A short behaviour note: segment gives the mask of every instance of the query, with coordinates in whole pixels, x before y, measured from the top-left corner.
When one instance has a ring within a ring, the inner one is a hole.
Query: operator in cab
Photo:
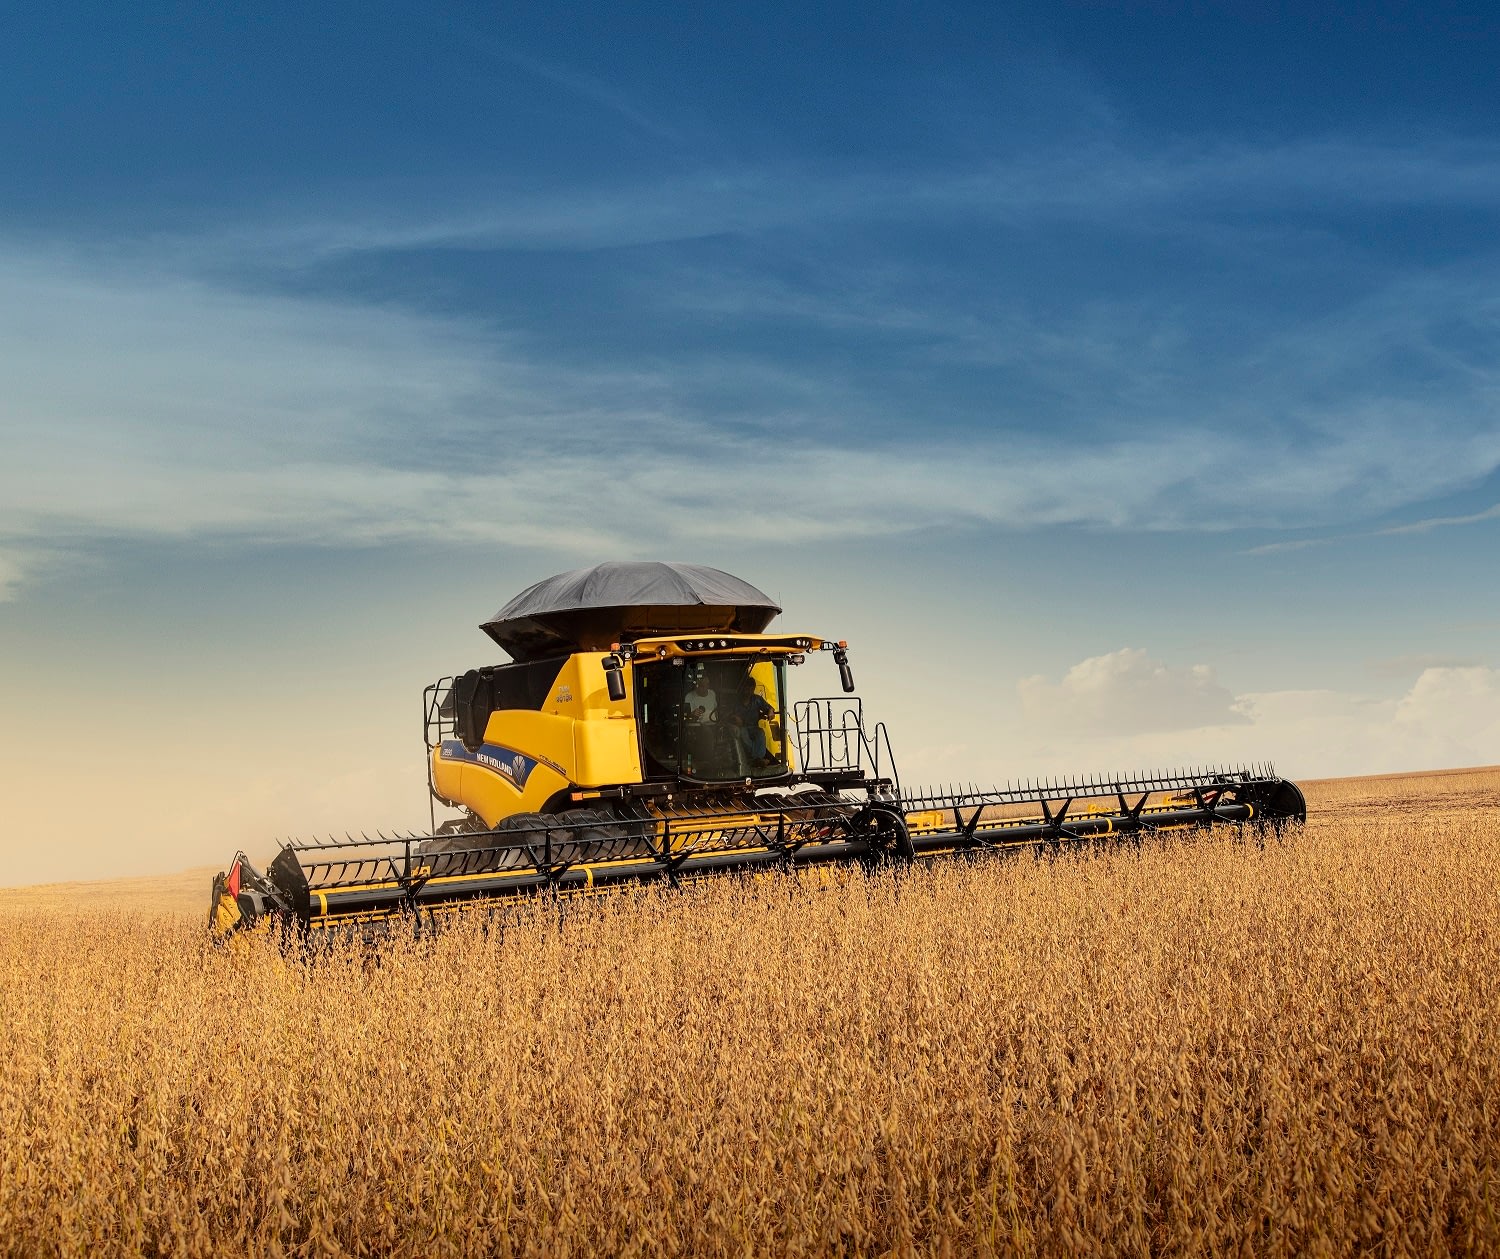
[[[709,722],[714,719],[717,706],[717,695],[709,686],[706,670],[701,670],[698,675],[694,688],[686,695],[684,702],[684,712],[688,721],[699,723]]]
[[[747,671],[740,680],[737,693],[726,707],[727,716],[741,747],[753,766],[762,768],[771,762],[765,732],[760,725],[762,721],[775,721],[777,711],[759,693],[752,675]]]

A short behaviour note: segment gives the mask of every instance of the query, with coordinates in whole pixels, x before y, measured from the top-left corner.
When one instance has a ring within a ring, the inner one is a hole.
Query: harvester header
[[[210,925],[221,934],[276,918],[304,929],[409,921],[414,927],[467,902],[537,891],[586,892],[626,883],[834,863],[916,862],[946,856],[1134,839],[1152,830],[1299,823],[1307,811],[1300,791],[1265,765],[1028,783],[1003,788],[902,792],[884,723],[867,726],[844,639],[765,632],[781,607],[749,583],[715,569],[683,563],[612,563],[561,574],[527,588],[481,627],[512,659],[440,678],[423,697],[432,833],[286,845],[262,874],[241,854],[215,881]],[[795,700],[788,691],[788,672],[816,654],[832,654],[841,693]]]

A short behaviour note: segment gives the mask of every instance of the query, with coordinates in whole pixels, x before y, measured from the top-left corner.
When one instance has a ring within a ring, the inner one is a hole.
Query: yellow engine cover
[[[515,709],[494,711],[489,717],[482,746],[471,752],[458,738],[445,738],[432,752],[433,782],[438,795],[468,809],[492,827],[513,814],[540,811],[559,794],[574,788],[641,782],[642,774],[629,670],[625,698],[611,702],[602,665],[605,653],[581,653],[568,658],[541,710]]]

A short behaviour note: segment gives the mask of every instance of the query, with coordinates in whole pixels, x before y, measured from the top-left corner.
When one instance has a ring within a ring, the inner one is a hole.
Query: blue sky
[[[1499,761],[1500,250],[1499,30],[1481,7],[1207,11],[1180,6],[524,7],[362,5],[217,10],[60,6],[9,16],[0,72],[0,504],[0,833],[17,880],[183,867],[308,828],[412,823],[426,816],[413,711],[425,680],[491,658],[476,623],[530,580],[609,557],[678,558],[721,565],[782,596],[790,623],[853,640],[863,687],[914,780],[1254,757],[1304,776]],[[42,852],[23,839],[45,823],[60,838]]]

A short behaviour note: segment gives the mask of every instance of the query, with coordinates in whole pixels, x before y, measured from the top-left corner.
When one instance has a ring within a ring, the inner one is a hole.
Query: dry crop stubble
[[[207,947],[196,919],[11,913],[0,926],[0,1247],[11,1253],[943,1253],[1500,1253],[1500,832],[1492,778],[1433,789],[1426,808],[1393,816],[1360,805],[1390,786],[1319,786],[1329,807],[1304,829],[1260,846],[1215,835],[1038,861],[1027,858],[840,879],[831,886],[721,880],[676,894],[654,890],[473,918],[433,939],[284,956],[263,942],[233,953]]]

